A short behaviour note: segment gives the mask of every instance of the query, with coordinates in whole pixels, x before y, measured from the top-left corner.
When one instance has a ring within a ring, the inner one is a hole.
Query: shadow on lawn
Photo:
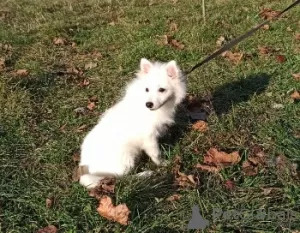
[[[239,80],[219,86],[212,94],[212,99],[209,101],[200,99],[200,102],[203,102],[203,106],[208,105],[213,105],[209,107],[218,115],[226,114],[230,112],[232,107],[233,106],[243,102],[246,102],[251,99],[254,95],[258,95],[264,92],[269,84],[270,78],[269,74],[261,73],[259,74],[255,74]],[[189,129],[189,126],[191,122],[185,114],[183,110],[179,109],[178,113],[176,115],[176,124],[169,129],[168,133],[161,141],[166,144],[173,146],[178,142]],[[207,116],[211,113],[204,108],[203,107],[203,112],[205,112]]]
[[[236,105],[242,102],[246,102],[250,99],[255,95],[259,95],[265,91],[268,85],[270,80],[270,75],[263,73],[259,74],[251,75],[243,79],[222,85],[215,90],[212,95],[213,97],[213,107],[217,115],[227,114],[231,109],[233,105]]]

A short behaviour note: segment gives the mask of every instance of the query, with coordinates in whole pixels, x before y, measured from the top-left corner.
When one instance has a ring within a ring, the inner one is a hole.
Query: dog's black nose
[[[146,102],[146,107],[148,108],[152,108],[153,107],[153,103],[151,102]]]

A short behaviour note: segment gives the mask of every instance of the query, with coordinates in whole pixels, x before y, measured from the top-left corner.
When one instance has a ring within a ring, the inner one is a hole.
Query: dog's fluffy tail
[[[96,187],[100,180],[101,180],[105,177],[93,175],[89,174],[85,174],[81,176],[80,177],[79,183],[87,188],[87,189],[91,189]]]

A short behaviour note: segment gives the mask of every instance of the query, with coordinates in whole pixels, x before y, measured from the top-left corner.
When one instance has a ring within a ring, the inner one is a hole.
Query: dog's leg
[[[161,153],[159,147],[159,146],[156,140],[151,140],[153,141],[147,141],[144,145],[144,149],[147,154],[156,165],[160,165],[165,163],[164,162],[161,157]]]

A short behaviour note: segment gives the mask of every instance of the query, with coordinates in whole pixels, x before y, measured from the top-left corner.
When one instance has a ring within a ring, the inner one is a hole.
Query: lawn
[[[188,232],[187,226],[192,214],[192,206],[198,205],[201,215],[211,223],[203,232],[295,232],[300,229],[300,171],[300,103],[289,96],[300,87],[300,81],[292,76],[300,71],[300,39],[296,36],[300,31],[300,5],[234,48],[232,52],[241,55],[237,61],[220,56],[188,76],[188,91],[190,95],[209,100],[210,104],[207,119],[208,130],[204,132],[192,129],[192,123],[184,113],[184,107],[180,107],[177,123],[161,141],[163,156],[172,163],[167,168],[157,168],[146,157],[136,170],[150,168],[158,172],[156,176],[146,181],[126,177],[118,180],[112,197],[115,204],[126,203],[131,212],[129,226],[124,226],[101,217],[97,212],[97,200],[89,196],[87,191],[76,182],[73,174],[77,164],[74,158],[86,133],[96,124],[100,114],[119,99],[127,82],[133,78],[142,57],[160,61],[176,60],[182,69],[187,69],[217,49],[217,41],[222,35],[226,41],[236,37],[264,20],[259,13],[265,8],[282,10],[292,1],[194,0],[149,0],[145,1],[131,0],[57,0],[53,1],[27,0],[2,0],[0,4],[0,213],[0,232],[35,232],[49,225],[55,225],[60,232],[155,232],[159,233]],[[198,163],[202,163],[204,156],[211,147],[228,152],[238,151],[242,161],[213,174],[194,167]],[[177,155],[182,159],[181,172],[198,177],[200,182],[198,188],[174,187],[173,162]],[[244,161],[258,152],[263,153],[265,162],[257,165],[255,172],[251,176],[243,167]],[[296,218],[255,218],[253,214],[260,210],[276,213],[283,211],[296,214]],[[240,218],[215,217],[213,210],[217,209],[243,211],[245,216]],[[165,44],[166,35],[172,35],[177,43]],[[175,193],[180,194],[181,198],[175,202],[166,199]],[[46,205],[47,198],[52,200],[51,206]],[[91,96],[96,106],[88,103]],[[190,230],[190,232],[202,232],[202,230]],[[84,109],[89,104],[90,110]]]

